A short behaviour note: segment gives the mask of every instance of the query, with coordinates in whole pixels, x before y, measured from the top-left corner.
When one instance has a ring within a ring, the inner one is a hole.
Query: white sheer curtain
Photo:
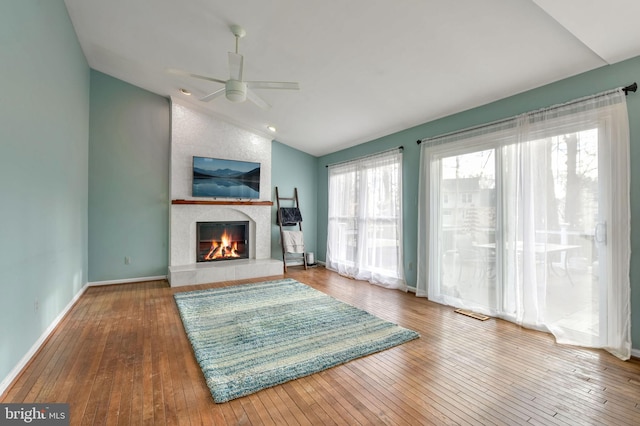
[[[328,166],[329,191],[328,208],[328,232],[326,262],[327,268],[346,276],[367,281],[388,288],[406,290],[403,268],[402,240],[402,149],[393,150],[343,163]]]
[[[427,296],[433,301],[467,308],[513,321],[524,326],[551,331],[560,343],[604,348],[622,359],[630,358],[630,281],[629,131],[625,96],[622,90],[616,90],[484,126],[424,141],[421,150],[417,296]]]

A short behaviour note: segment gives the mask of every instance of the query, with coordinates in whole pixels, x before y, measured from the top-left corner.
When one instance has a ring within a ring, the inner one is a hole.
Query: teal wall
[[[8,376],[34,344],[79,292],[87,281],[87,185],[90,79],[89,70],[62,0],[0,1],[0,269],[2,276],[0,285],[0,380]]]
[[[326,164],[347,160],[401,145],[405,146],[403,163],[404,171],[403,206],[405,271],[409,286],[416,287],[417,210],[419,153],[418,140],[516,115],[525,112],[549,106],[632,83],[640,80],[640,56],[617,64],[604,67],[486,105],[421,125],[348,149],[319,158],[317,169],[318,189],[318,257],[324,261],[326,254],[327,203],[327,177]],[[640,93],[628,95],[627,99],[630,121],[631,145],[631,204],[632,226],[631,243],[632,247],[631,276],[632,336],[635,348],[640,348],[640,227],[634,226],[640,219]],[[474,90],[471,84],[467,90]]]
[[[95,282],[167,275],[168,261],[169,199],[170,110],[169,100],[99,72],[91,70],[91,95],[89,167],[89,282]],[[130,264],[125,264],[125,256],[130,258]]]
[[[275,190],[277,186],[281,197],[293,197],[295,187],[297,187],[301,213],[303,218],[302,225],[305,243],[306,252],[316,252],[317,242],[317,182],[315,172],[318,162],[317,158],[273,140],[272,145],[272,199],[274,203],[272,210],[271,249],[272,259],[282,259],[282,252],[280,242],[279,226],[276,225],[276,203]],[[283,207],[289,207],[294,205],[289,201],[283,201]]]

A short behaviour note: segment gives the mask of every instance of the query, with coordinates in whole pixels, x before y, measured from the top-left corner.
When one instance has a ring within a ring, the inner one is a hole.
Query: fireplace
[[[249,221],[227,221],[225,222],[197,222],[196,259],[197,262],[207,262],[220,261],[249,258]]]

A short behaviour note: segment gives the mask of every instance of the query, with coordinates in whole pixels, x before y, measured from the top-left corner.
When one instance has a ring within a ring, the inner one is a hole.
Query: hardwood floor
[[[549,334],[528,330],[501,320],[480,321],[454,313],[453,309],[407,294],[340,277],[322,268],[306,270],[291,267],[286,275],[399,325],[419,331],[421,338],[338,367],[222,404],[214,403],[194,357],[172,296],[175,292],[228,285],[233,283],[173,288],[160,281],[89,288],[2,398],[1,402],[69,402],[71,424],[98,424],[119,425],[140,424],[271,425],[378,424],[396,425],[441,424],[568,425],[640,425],[640,360],[622,361],[603,351],[557,345]]]

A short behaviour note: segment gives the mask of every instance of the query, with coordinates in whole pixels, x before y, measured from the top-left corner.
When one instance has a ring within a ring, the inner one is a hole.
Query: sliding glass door
[[[452,304],[470,308],[539,326],[546,325],[570,334],[581,333],[597,340],[600,333],[599,324],[606,316],[606,304],[601,303],[601,298],[606,296],[606,264],[603,235],[605,219],[600,207],[604,203],[599,190],[599,149],[597,128],[525,142],[478,150],[466,148],[453,155],[448,153],[437,159],[439,197],[434,210],[438,217],[437,240],[439,279],[438,296]],[[496,178],[498,168],[500,179]]]
[[[597,224],[605,219],[604,198],[599,191],[599,151],[606,148],[606,144],[599,144],[597,127],[573,132],[538,138],[503,148],[503,221],[502,255],[505,278],[504,313],[524,323],[551,329],[558,337],[580,334],[580,340],[596,345],[600,342],[599,324],[607,315],[607,305],[601,303],[602,289],[608,288],[607,275],[599,273],[606,268],[607,258],[603,247],[599,250],[596,235]]]
[[[443,297],[462,305],[479,305],[492,312],[497,308],[496,263],[496,158],[494,149],[477,151],[445,156],[439,162],[439,205],[437,210],[439,225],[438,236],[440,255],[440,292]]]
[[[629,277],[628,152],[625,147],[624,127],[617,126],[626,120],[626,109],[606,104],[599,98],[593,105],[577,106],[545,116],[523,116],[466,134],[444,137],[434,145],[423,149],[420,223],[427,240],[421,253],[427,254],[427,263],[418,270],[418,296],[426,286],[428,297],[435,301],[504,318],[529,327],[549,330],[562,342],[609,349],[623,359],[630,351]]]

